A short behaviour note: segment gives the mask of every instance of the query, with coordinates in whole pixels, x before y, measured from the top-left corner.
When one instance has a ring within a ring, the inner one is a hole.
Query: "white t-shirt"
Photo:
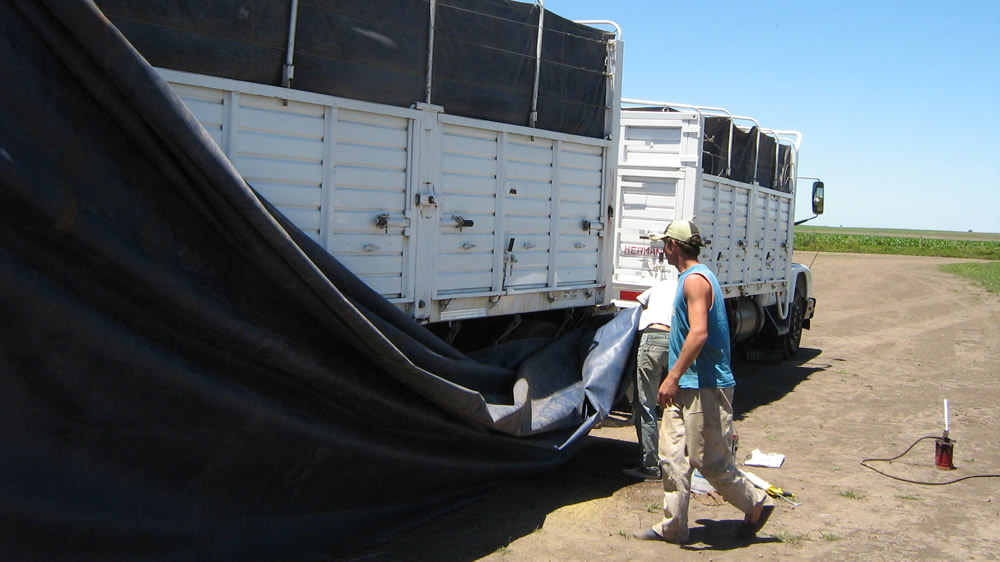
[[[673,305],[677,289],[677,280],[672,278],[657,283],[639,295],[636,299],[643,307],[639,323],[639,329],[643,330],[651,324],[662,324],[670,327],[673,311]]]

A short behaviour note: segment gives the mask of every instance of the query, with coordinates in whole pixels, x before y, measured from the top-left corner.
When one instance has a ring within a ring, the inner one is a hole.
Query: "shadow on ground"
[[[717,551],[732,550],[745,547],[752,544],[771,542],[781,542],[778,538],[761,536],[749,538],[737,538],[737,530],[743,523],[743,519],[717,520],[700,519],[695,522],[701,526],[692,526],[690,530],[691,545],[682,546],[683,550],[698,551]]]
[[[794,390],[796,386],[817,372],[824,371],[828,365],[805,365],[812,362],[822,354],[821,350],[802,348],[795,359],[782,362],[754,361],[736,359],[733,363],[733,370],[737,383],[734,400],[734,417],[737,421],[743,419],[745,415],[758,407],[775,402]]]
[[[579,450],[567,464],[554,471],[520,479],[500,488],[493,494],[410,530],[400,532],[393,541],[353,553],[346,560],[475,560],[503,549],[512,542],[541,529],[548,515],[562,507],[613,495],[617,490],[635,484],[635,480],[622,476],[621,471],[636,454],[636,443],[590,435],[584,439]],[[735,400],[735,416],[737,420],[758,407],[779,400],[816,372],[824,370],[826,366],[803,366],[822,354],[820,350],[803,348],[794,362],[735,361],[733,367],[738,384]],[[692,542],[698,545],[683,548],[699,551],[732,550],[757,542],[776,541],[770,538],[737,539],[734,534],[741,520],[701,521],[691,529]],[[606,427],[631,426],[626,402],[617,405],[616,414],[604,421]]]
[[[391,542],[353,553],[346,560],[475,560],[503,549],[513,541],[541,529],[548,515],[559,508],[612,495],[617,490],[636,483],[619,472],[636,453],[636,443],[591,436],[585,438],[577,454],[566,464],[555,471],[517,480],[501,488],[494,494],[418,527],[401,533]],[[618,418],[610,418],[609,423],[631,423]]]

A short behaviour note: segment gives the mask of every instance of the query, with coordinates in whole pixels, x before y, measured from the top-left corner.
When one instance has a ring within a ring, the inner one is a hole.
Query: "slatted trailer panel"
[[[254,87],[237,88],[235,81],[215,88],[190,84],[178,77],[170,84],[210,133],[248,183],[299,227],[373,288],[389,299],[404,300],[410,293],[407,283],[408,244],[402,228],[376,228],[375,217],[380,214],[404,215],[409,177],[409,129],[414,117],[397,110],[392,114],[340,107],[331,104],[283,99],[255,91]],[[210,84],[212,79],[190,80]]]
[[[614,167],[611,141],[447,115],[440,107],[420,105],[407,109],[161,69],[162,74],[251,186],[376,291],[423,321],[439,321],[602,304],[606,271],[606,208],[612,199]]]

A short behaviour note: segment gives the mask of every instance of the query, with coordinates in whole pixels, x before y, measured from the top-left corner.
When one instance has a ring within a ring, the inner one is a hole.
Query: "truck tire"
[[[789,322],[789,330],[782,338],[782,350],[783,356],[787,359],[792,358],[799,352],[804,322],[804,300],[798,294],[791,306]]]

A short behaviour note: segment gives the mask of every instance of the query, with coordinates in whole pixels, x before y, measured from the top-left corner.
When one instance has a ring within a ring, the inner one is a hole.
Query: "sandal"
[[[764,505],[760,515],[756,522],[744,521],[737,531],[737,536],[740,538],[750,538],[756,536],[756,533],[763,527],[774,510],[774,505]]]

